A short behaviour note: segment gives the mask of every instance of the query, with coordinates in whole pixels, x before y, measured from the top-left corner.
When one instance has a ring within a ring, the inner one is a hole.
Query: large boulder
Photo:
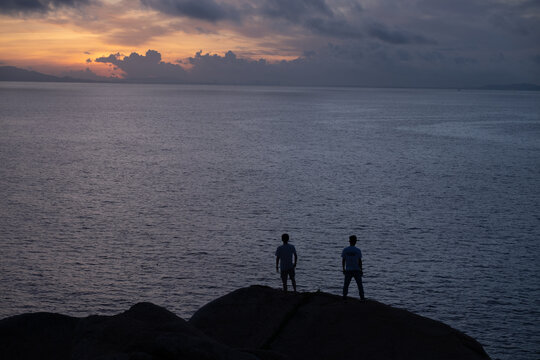
[[[216,340],[235,348],[272,350],[294,359],[341,359],[430,359],[490,359],[481,345],[471,337],[440,322],[416,315],[405,310],[393,308],[372,300],[362,301],[351,299],[343,300],[341,297],[320,292],[312,293],[288,293],[261,286],[253,286],[235,291],[206,305],[193,315],[188,322]]]
[[[71,341],[73,333],[77,327],[78,319],[71,317],[58,314],[46,313],[35,313],[33,314],[24,314],[0,320],[0,359],[70,359],[71,355]]]
[[[322,293],[288,293],[262,286],[254,286],[237,290],[204,306],[187,322],[165,309],[149,303],[139,303],[123,313],[112,316],[93,316],[78,318],[48,313],[24,314],[0,320],[0,359],[10,359],[145,360],[159,359],[208,360],[230,360],[341,359],[489,359],[480,344],[470,337],[442,323],[373,301],[343,300],[338,296]]]
[[[259,356],[236,350],[211,339],[179,317],[161,307],[148,303],[139,303],[123,313],[113,316],[90,316],[82,319],[55,314],[44,313],[26,314],[0,320],[0,359],[53,359],[58,360],[67,359],[88,360],[92,359],[109,360],[137,359],[144,360],[158,359],[229,360],[257,360]]]

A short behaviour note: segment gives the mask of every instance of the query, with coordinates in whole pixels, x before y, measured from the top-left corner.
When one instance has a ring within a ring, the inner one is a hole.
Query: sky
[[[467,87],[493,84],[540,83],[540,0],[0,0],[0,66],[9,65],[55,75],[92,79],[112,77],[135,81],[153,81],[195,83],[259,84],[321,86],[415,87]]]

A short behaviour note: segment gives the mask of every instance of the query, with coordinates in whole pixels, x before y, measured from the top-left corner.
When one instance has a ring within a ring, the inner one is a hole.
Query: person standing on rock
[[[276,258],[276,272],[280,272],[283,285],[283,290],[287,293],[287,278],[290,277],[294,292],[295,291],[296,293],[295,270],[297,263],[297,254],[294,246],[288,243],[289,239],[289,235],[285,233],[286,234],[282,234],[282,239],[283,245],[278,247],[275,254]],[[294,256],[294,262],[292,261]]]
[[[346,299],[348,291],[348,288],[352,278],[354,277],[358,287],[359,293],[361,300],[365,300],[363,287],[362,280],[363,273],[362,266],[362,254],[360,249],[355,246],[358,238],[354,235],[350,235],[349,240],[350,246],[343,249],[341,257],[342,257],[342,266],[344,275],[343,298]]]

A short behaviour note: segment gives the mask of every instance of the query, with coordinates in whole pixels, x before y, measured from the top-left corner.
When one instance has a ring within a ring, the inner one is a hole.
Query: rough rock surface
[[[481,345],[474,339],[442,323],[416,315],[405,310],[393,308],[377,302],[369,300],[363,302],[353,299],[344,300],[338,296],[318,292],[314,293],[286,293],[266,287],[253,286],[235,291],[206,305],[196,312],[189,322],[206,334],[221,342],[236,348],[251,348],[272,350],[285,355],[292,359],[363,359],[489,359]]]
[[[251,354],[238,351],[209,338],[182,319],[165,309],[149,303],[139,303],[123,313],[113,316],[90,316],[86,318],[74,318],[62,315],[46,313],[26,314],[0,320],[0,359],[53,359],[58,360],[67,359],[88,360],[86,359],[117,360],[186,359],[200,360],[204,359],[255,360],[261,358]]]
[[[112,316],[93,316],[78,318],[48,313],[23,314],[0,320],[0,359],[17,359],[138,360],[165,359],[230,360],[341,359],[489,359],[479,343],[464,334],[441,323],[373,301],[343,300],[339,297],[323,293],[288,293],[262,286],[253,286],[237,290],[204,306],[187,322],[165,309],[149,303],[139,303],[123,313]]]

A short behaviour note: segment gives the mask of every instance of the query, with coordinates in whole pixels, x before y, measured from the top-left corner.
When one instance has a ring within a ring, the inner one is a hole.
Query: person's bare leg
[[[283,291],[286,292],[287,292],[287,280],[285,277],[283,280],[282,278],[283,287]]]
[[[294,276],[293,278],[292,276],[291,280],[294,292],[296,292],[296,284]]]

